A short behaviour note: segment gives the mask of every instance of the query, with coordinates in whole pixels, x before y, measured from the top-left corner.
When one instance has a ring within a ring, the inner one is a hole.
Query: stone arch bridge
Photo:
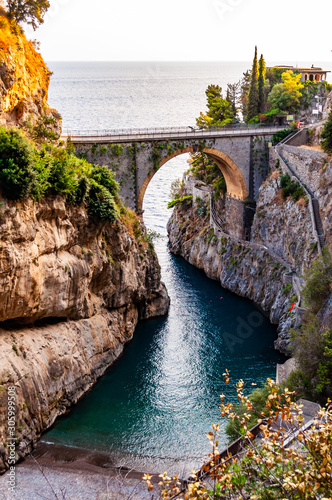
[[[219,129],[198,130],[188,127],[173,129],[141,129],[121,131],[75,132],[67,131],[63,138],[70,138],[78,155],[95,164],[108,165],[114,173],[120,185],[120,193],[125,203],[140,214],[142,210],[144,195],[149,183],[157,171],[168,161],[176,156],[184,153],[201,151],[207,154],[219,167],[225,177],[227,188],[227,202],[230,212],[244,212],[244,200],[256,201],[260,185],[266,177],[268,171],[269,153],[268,147],[273,134],[285,127],[267,126],[244,126],[239,124]]]

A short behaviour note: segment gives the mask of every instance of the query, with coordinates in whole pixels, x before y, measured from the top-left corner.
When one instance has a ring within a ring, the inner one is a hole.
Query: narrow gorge
[[[29,201],[22,203],[3,202],[1,209],[0,282],[1,312],[0,340],[1,416],[0,424],[1,458],[1,471],[7,466],[7,419],[6,404],[8,387],[15,386],[17,414],[17,455],[20,459],[33,448],[41,434],[45,430],[89,389],[122,352],[125,343],[132,338],[138,320],[165,314],[169,304],[167,293],[160,279],[160,268],[153,250],[147,241],[138,241],[120,220],[115,226],[93,222],[82,208],[70,208],[58,197],[37,204]]]
[[[250,299],[269,315],[271,322],[278,325],[278,338],[275,344],[275,348],[286,354],[290,355],[290,329],[301,322],[304,310],[301,295],[305,272],[319,256],[319,244],[310,209],[308,196],[301,196],[297,202],[290,196],[283,198],[280,179],[288,170],[275,148],[270,146],[269,157],[269,176],[261,186],[248,241],[232,236],[233,229],[231,219],[225,222],[224,203],[212,202],[215,194],[213,189],[202,182],[187,174],[185,178],[181,194],[188,198],[176,205],[168,226],[171,252],[180,255],[193,265],[203,270],[210,278],[218,280],[223,287],[239,295]],[[326,239],[329,245],[331,236],[331,200],[329,189],[331,166],[325,154],[293,146],[282,146],[283,155],[292,154],[291,163],[304,178],[304,171],[309,173],[304,180],[311,186],[319,202],[320,212]]]

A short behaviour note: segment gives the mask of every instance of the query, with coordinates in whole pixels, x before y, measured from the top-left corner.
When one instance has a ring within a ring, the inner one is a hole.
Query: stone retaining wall
[[[318,190],[320,186],[320,175],[322,168],[327,161],[327,157],[326,154],[321,152],[293,146],[283,145],[279,147],[282,155],[289,163],[295,172],[310,189],[314,192]]]

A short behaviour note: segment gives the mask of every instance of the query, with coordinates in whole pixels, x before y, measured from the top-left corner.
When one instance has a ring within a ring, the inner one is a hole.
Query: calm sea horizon
[[[159,127],[193,126],[201,111],[206,111],[206,101],[205,90],[209,84],[220,84],[225,94],[228,83],[234,83],[241,79],[244,72],[251,67],[251,61],[233,62],[81,62],[72,62],[48,62],[49,67],[52,72],[49,94],[49,105],[60,112],[63,118],[63,128],[75,130],[92,130]],[[332,62],[316,63],[328,70],[332,70]],[[312,62],[299,62],[298,65],[311,66]]]

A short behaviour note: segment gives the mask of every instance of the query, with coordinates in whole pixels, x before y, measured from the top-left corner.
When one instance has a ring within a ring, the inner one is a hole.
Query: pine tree
[[[238,82],[233,84],[228,84],[227,87],[226,99],[231,105],[232,111],[235,119],[237,117],[238,113],[238,106],[241,101],[241,81]]]
[[[251,70],[247,70],[244,74],[243,72],[243,77],[240,81],[241,87],[240,85],[241,91],[240,99],[241,105],[241,107],[243,118],[245,118],[247,114],[248,98],[249,91],[251,78]]]
[[[222,92],[222,88],[217,85],[209,85],[206,91],[207,101],[207,106],[208,110],[206,114],[200,112],[200,117],[196,119],[196,125],[201,128],[206,128],[222,126],[226,125],[234,121],[234,114],[231,105],[227,100],[223,98]]]
[[[329,154],[332,154],[332,108],[329,113],[329,115],[325,123],[321,136],[323,139],[323,141],[321,141],[321,145],[324,151]]]
[[[247,112],[246,121],[249,122],[253,118],[259,113],[259,91],[258,82],[259,74],[258,70],[257,51],[257,46],[255,46],[255,54],[253,62],[252,70],[251,75],[251,79],[248,98]]]
[[[264,113],[265,103],[265,84],[266,68],[266,64],[262,54],[259,61],[259,70],[258,85],[259,95],[258,110],[260,113]]]

